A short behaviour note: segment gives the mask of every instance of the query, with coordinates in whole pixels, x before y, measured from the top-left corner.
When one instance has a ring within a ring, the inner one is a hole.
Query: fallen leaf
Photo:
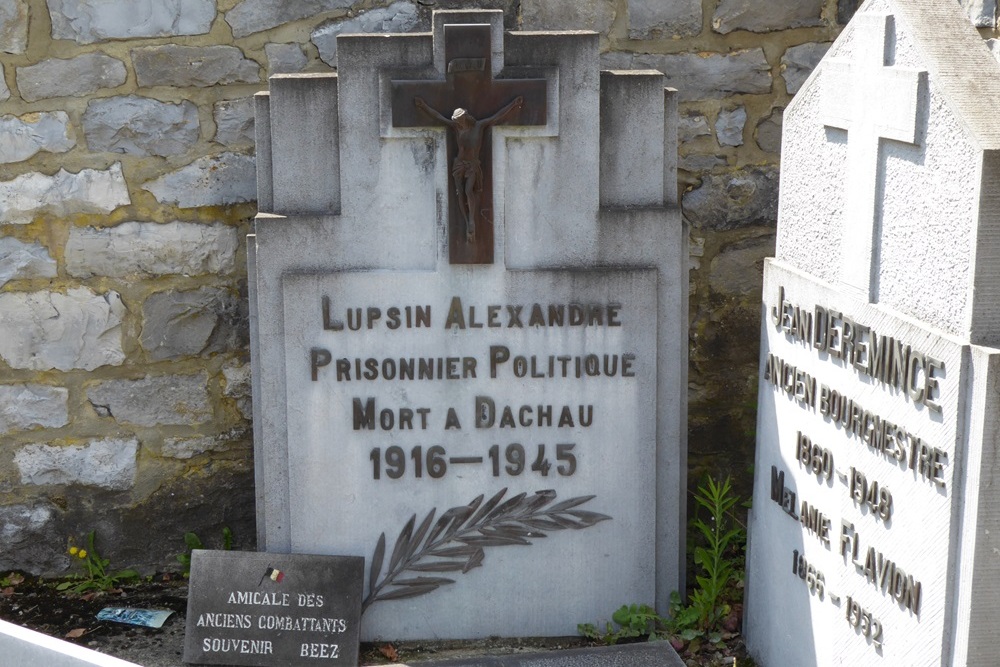
[[[10,584],[14,586],[24,582],[24,578],[22,575],[15,573],[11,573],[7,578]]]
[[[91,601],[100,594],[98,591],[92,591],[87,593],[80,596],[81,600],[86,601]]]
[[[83,636],[87,632],[86,628],[76,628],[66,633],[65,638],[71,638],[69,639],[79,638]]]
[[[0,591],[0,597],[9,597],[13,595],[15,591],[13,587],[6,587]]]
[[[399,659],[399,655],[397,650],[390,644],[386,644],[386,645],[379,647],[379,652],[387,659],[395,662]]]

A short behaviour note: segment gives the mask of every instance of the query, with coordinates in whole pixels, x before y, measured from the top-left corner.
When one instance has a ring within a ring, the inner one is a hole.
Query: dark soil
[[[20,573],[9,573],[0,578],[0,619],[7,621],[96,650],[149,666],[181,666],[181,660],[188,587],[186,580],[174,574],[160,575],[107,592],[76,594],[56,590],[57,581],[44,580]],[[580,636],[559,638],[489,639],[472,642],[398,642],[361,645],[362,665],[375,665],[475,655],[494,655],[575,648],[593,644]],[[736,632],[724,634],[721,645],[700,645],[696,642],[675,644],[688,667],[750,667],[754,664],[747,656],[741,636]],[[106,607],[127,607],[175,611],[160,630],[96,620],[97,612]]]
[[[58,581],[44,580],[19,573],[9,573],[3,580],[9,585],[0,589],[0,619],[21,625],[40,632],[86,646],[91,646],[98,638],[129,633],[136,637],[150,637],[159,634],[159,629],[144,628],[97,620],[96,614],[105,607],[130,607],[173,611],[183,616],[187,603],[187,581],[170,575],[155,577],[150,580],[105,592],[78,594],[55,590]]]
[[[71,593],[57,590],[58,581],[41,579],[21,573],[9,573],[0,578],[0,619],[95,650],[150,665],[181,665],[184,624],[183,620],[187,603],[187,581],[175,575],[162,575],[106,592]],[[97,612],[106,607],[126,607],[174,611],[162,628],[146,628],[96,619]]]

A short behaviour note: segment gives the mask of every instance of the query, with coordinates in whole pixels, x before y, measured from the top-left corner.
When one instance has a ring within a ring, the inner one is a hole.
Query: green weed
[[[95,539],[95,530],[87,534],[87,548],[80,548],[71,545],[68,550],[69,554],[74,557],[74,561],[82,570],[82,574],[72,575],[70,580],[59,583],[55,588],[60,591],[70,591],[76,593],[83,593],[89,591],[110,591],[125,582],[138,580],[140,576],[138,572],[133,569],[126,569],[113,573],[109,572],[110,560],[100,556],[96,548]]]

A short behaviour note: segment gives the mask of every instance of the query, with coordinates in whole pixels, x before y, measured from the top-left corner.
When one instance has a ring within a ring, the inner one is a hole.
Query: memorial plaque
[[[575,634],[577,622],[604,617],[624,599],[667,607],[670,591],[683,589],[684,435],[686,347],[686,234],[676,206],[673,99],[658,72],[600,72],[596,33],[503,33],[501,11],[435,11],[432,34],[340,37],[337,76],[272,76],[270,94],[258,96],[261,209],[250,250],[260,541],[270,551],[349,554],[366,558],[361,638],[406,639]]]
[[[750,652],[762,667],[849,665],[923,666],[994,665],[1000,599],[994,451],[997,445],[1000,285],[995,268],[1000,248],[995,240],[1000,208],[987,196],[998,184],[1000,136],[981,110],[1000,103],[1000,69],[957,4],[944,0],[872,0],[859,11],[785,113],[776,259],[765,264],[754,503],[751,515],[745,628]]]
[[[359,627],[364,559],[355,557],[324,556],[196,550],[192,554],[184,652],[184,663],[280,667],[321,663],[351,666],[358,665]]]

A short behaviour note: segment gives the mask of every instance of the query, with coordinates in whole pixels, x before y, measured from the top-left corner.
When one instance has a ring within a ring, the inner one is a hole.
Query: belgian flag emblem
[[[263,583],[264,580],[268,578],[277,583],[281,583],[285,575],[285,573],[277,569],[269,566],[266,570],[259,583],[259,585]]]

